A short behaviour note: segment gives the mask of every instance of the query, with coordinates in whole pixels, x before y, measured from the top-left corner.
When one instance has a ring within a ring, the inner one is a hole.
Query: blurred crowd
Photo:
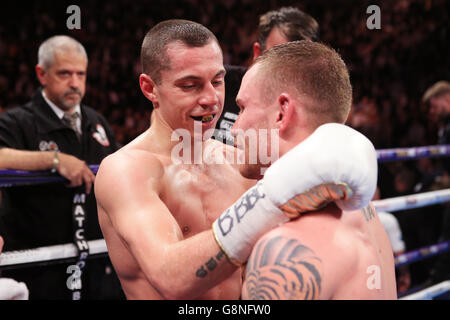
[[[443,0],[356,1],[350,0],[335,1],[315,0],[291,1],[231,0],[218,1],[204,0],[165,1],[161,0],[115,1],[77,1],[81,11],[81,30],[67,30],[66,23],[68,16],[66,9],[72,2],[40,0],[26,3],[27,8],[10,1],[1,4],[0,17],[0,111],[20,105],[28,101],[38,86],[34,71],[37,49],[42,40],[56,34],[68,34],[78,39],[86,48],[89,58],[87,90],[84,102],[95,109],[107,118],[119,143],[125,144],[147,129],[150,123],[151,105],[139,91],[138,76],[141,71],[139,56],[141,43],[146,31],[157,22],[171,18],[184,18],[202,23],[214,32],[222,46],[225,64],[248,65],[251,60],[251,46],[257,39],[258,16],[269,10],[288,5],[295,6],[311,15],[319,22],[321,40],[336,49],[348,65],[354,90],[354,104],[347,123],[367,135],[378,149],[437,144],[437,125],[428,119],[426,106],[421,103],[421,97],[428,87],[439,80],[450,80],[450,58],[449,41],[450,2]],[[443,160],[424,159],[419,161],[397,162],[380,166],[381,198],[389,197],[430,190],[437,187],[436,176],[442,176]],[[408,249],[438,242],[441,216],[437,215],[427,218],[413,212],[410,216],[417,220],[414,227],[423,226],[420,231],[410,231],[402,215],[398,215]],[[375,3],[381,8],[381,30],[370,30],[366,27],[367,7]],[[425,272],[413,274],[412,282],[425,281]]]
[[[89,57],[88,86],[85,102],[106,116],[115,130],[118,141],[124,144],[132,139],[148,126],[151,106],[143,97],[138,86],[140,44],[146,31],[157,22],[170,18],[185,18],[200,22],[210,28],[217,36],[223,46],[225,64],[246,65],[251,61],[251,45],[257,38],[258,15],[283,5],[295,5],[311,15],[319,22],[322,41],[339,50],[350,69],[354,91],[354,107],[348,123],[369,135],[377,148],[432,144],[436,130],[429,125],[419,98],[428,86],[438,80],[447,78],[450,65],[448,51],[448,25],[450,5],[444,0],[380,2],[381,16],[381,30],[369,30],[366,26],[368,1],[272,1],[238,0],[215,1],[199,0],[169,1],[156,0],[140,1],[88,1],[79,3],[81,11],[81,29],[69,31],[66,26],[66,21],[69,16],[66,12],[67,2],[41,1],[29,2],[26,12],[18,5],[10,2],[2,4],[0,31],[0,108],[4,109],[25,103],[33,93],[38,84],[34,74],[37,47],[42,40],[57,33],[69,33],[82,42],[87,49]]]

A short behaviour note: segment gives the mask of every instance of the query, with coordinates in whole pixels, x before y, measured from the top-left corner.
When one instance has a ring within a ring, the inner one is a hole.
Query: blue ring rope
[[[5,170],[0,170],[0,188],[20,186],[47,183],[64,183],[69,181],[58,174],[53,173],[49,170],[41,171]],[[437,145],[431,146],[407,148],[385,149],[377,150],[378,161],[382,162],[408,160],[414,160],[427,157],[442,157],[450,155],[450,145]],[[406,265],[450,250],[450,241],[448,241],[411,251],[396,257],[395,262],[396,267]],[[98,173],[99,165],[88,165],[94,174]]]
[[[29,185],[51,183],[66,183],[69,181],[67,179],[56,173],[52,173],[50,170],[36,171],[12,170],[0,170],[0,188],[3,188]],[[88,166],[95,175],[98,171],[99,165],[90,165]]]
[[[380,162],[398,161],[409,160],[415,160],[419,159],[424,158],[445,157],[450,155],[450,145],[434,145],[430,146],[414,147],[408,148],[404,148],[384,149],[376,150],[379,163]]]
[[[405,148],[383,149],[377,150],[377,157],[379,162],[384,162],[410,160],[415,160],[428,157],[428,158],[443,157],[450,156],[450,145],[432,145],[434,146],[429,146]],[[57,174],[52,173],[48,170],[44,171],[4,170],[0,170],[0,188],[45,183],[62,183],[69,182],[65,178]],[[99,165],[88,165],[95,175],[98,171]]]
[[[447,241],[436,244],[428,246],[399,255],[395,257],[395,266],[398,267],[416,262],[450,250],[450,241]]]

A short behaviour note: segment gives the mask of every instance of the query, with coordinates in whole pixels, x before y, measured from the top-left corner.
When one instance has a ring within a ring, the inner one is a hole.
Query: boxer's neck
[[[282,135],[280,136],[279,145],[279,157],[281,157],[292,149],[303,141],[310,135],[311,135],[313,131],[311,131],[304,129],[299,129],[297,130],[296,130],[295,134],[290,135],[287,139]],[[320,146],[317,147],[320,148]]]
[[[187,129],[181,130],[173,130],[157,111],[152,119],[152,122],[149,131],[152,141],[158,144],[158,150],[168,156],[174,156],[182,160],[183,163],[188,164],[197,164],[202,162],[203,153],[210,139],[203,140],[202,137],[194,137],[194,134],[190,134]]]

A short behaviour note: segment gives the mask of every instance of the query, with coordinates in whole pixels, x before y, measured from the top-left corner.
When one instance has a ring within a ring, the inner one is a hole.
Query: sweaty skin
[[[359,212],[343,212],[334,205],[312,214],[306,214],[300,219],[291,221],[263,236],[255,246],[253,252],[248,261],[242,295],[243,299],[281,299],[285,300],[334,299],[340,300],[351,299],[397,299],[393,255],[389,240],[379,220],[374,208],[371,204]]]
[[[242,178],[237,169],[220,157],[227,157],[231,147],[205,137],[207,131],[214,128],[223,106],[224,96],[224,73],[222,53],[217,42],[212,41],[201,47],[190,47],[178,41],[167,44],[167,53],[170,60],[170,68],[161,71],[161,81],[156,83],[147,74],[140,74],[141,91],[154,105],[151,127],[137,138],[103,161],[97,174],[95,188],[100,226],[107,244],[110,257],[128,299],[235,299],[239,298],[242,283],[241,270],[227,259],[215,239],[212,230],[212,223],[249,188],[254,185],[254,181]],[[173,132],[178,129],[187,130],[191,136],[185,140],[192,151],[182,150],[180,156],[190,160],[177,164],[172,154],[180,142],[172,140]],[[194,141],[202,146],[202,152],[196,152]],[[195,132],[196,123],[201,127],[201,135]],[[209,161],[215,157],[220,161]]]
[[[229,164],[201,165],[173,164],[170,158],[157,153],[154,146],[158,143],[152,139],[151,132],[147,132],[113,156],[117,162],[120,158],[123,165],[131,169],[120,173],[130,175],[127,179],[133,182],[133,187],[127,184],[116,187],[124,189],[123,193],[130,195],[127,190],[130,186],[135,196],[129,200],[150,197],[153,192],[165,206],[161,212],[142,212],[138,222],[143,227],[133,231],[139,233],[145,230],[147,223],[149,232],[155,232],[155,219],[167,220],[157,225],[159,235],[143,235],[143,242],[137,245],[144,249],[148,246],[156,246],[160,236],[173,242],[182,241],[211,228],[213,221],[245,191],[250,183],[243,180],[238,171]],[[140,249],[130,248],[130,242],[117,232],[118,228],[106,213],[103,207],[99,206],[99,219],[111,259],[128,299],[163,299],[163,297],[144,273],[133,252]],[[237,269],[232,275],[202,295],[194,298],[203,299],[236,299],[240,297],[241,283],[241,269]],[[191,274],[192,278],[201,278],[204,273],[212,272],[216,263],[222,263],[228,259],[219,250],[212,256],[199,260],[195,259],[189,260],[189,264],[196,266],[196,273]],[[152,256],[151,249],[146,256],[151,263],[158,264],[158,255]],[[101,194],[102,203],[109,203],[114,194]],[[158,168],[159,174],[157,180],[148,168],[150,164]],[[216,156],[224,146],[212,139],[209,143],[216,145]],[[182,271],[186,266],[174,260],[174,268]],[[197,248],[193,247],[189,251],[183,252],[184,256],[192,255]],[[130,214],[132,220],[135,214]]]

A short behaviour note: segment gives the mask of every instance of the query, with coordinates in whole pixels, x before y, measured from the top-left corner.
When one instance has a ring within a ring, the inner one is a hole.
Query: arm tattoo
[[[365,219],[367,222],[371,220],[374,216],[375,217],[376,212],[373,207],[369,204],[369,205],[363,208],[362,211],[364,215]]]
[[[248,261],[245,284],[249,299],[258,300],[299,300],[318,299],[321,291],[322,279],[322,262],[311,249],[303,245],[297,240],[279,236],[278,237],[261,240],[253,251]]]
[[[218,266],[218,262],[226,255],[224,253],[221,249],[215,256],[210,258],[205,264],[200,266],[198,270],[196,272],[196,276],[199,278],[204,278],[208,275],[208,271],[212,271]],[[206,265],[206,270],[205,268]]]

